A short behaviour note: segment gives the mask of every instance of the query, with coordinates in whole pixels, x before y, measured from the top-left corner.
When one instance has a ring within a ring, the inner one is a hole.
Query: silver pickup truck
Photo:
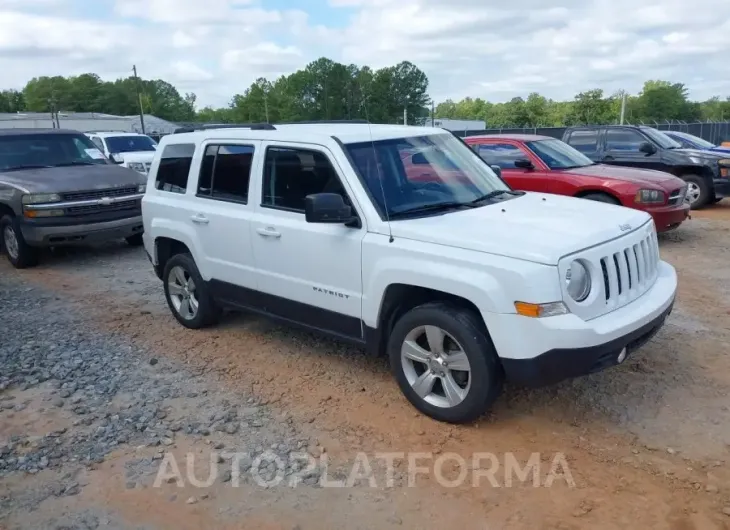
[[[23,268],[37,264],[41,247],[88,244],[108,240],[125,238],[130,245],[141,245],[143,229],[141,214],[141,199],[145,191],[145,177],[137,172],[114,164],[103,155],[87,136],[78,131],[57,129],[0,129],[0,240],[0,245],[14,267]]]

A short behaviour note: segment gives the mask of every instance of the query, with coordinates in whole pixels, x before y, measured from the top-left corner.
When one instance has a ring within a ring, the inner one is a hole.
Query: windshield
[[[468,147],[450,134],[433,135],[348,144],[345,147],[378,209],[382,213],[387,212],[389,217],[413,210],[421,210],[446,204],[456,208],[469,205],[493,192],[509,192],[510,188]]]
[[[665,134],[660,131],[653,128],[647,127],[642,127],[640,130],[655,142],[661,147],[667,149],[672,149],[681,148],[680,144]]]
[[[692,134],[684,133],[679,134],[675,133],[678,136],[685,139],[692,144],[702,149],[710,149],[716,147],[714,144]]]
[[[115,136],[103,138],[106,142],[109,153],[121,153],[139,151],[155,151],[156,147],[156,143],[148,136],[141,135],[139,136]]]
[[[72,165],[105,164],[110,163],[88,137],[81,134],[45,133],[37,134],[7,135],[0,136],[0,170],[17,170],[29,168],[67,166]]]
[[[526,142],[526,146],[530,149],[551,169],[566,169],[582,167],[595,164],[593,161],[569,145],[557,139],[542,140]]]

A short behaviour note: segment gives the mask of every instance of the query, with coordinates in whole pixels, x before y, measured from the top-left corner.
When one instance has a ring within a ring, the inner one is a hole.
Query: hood
[[[684,185],[682,180],[666,172],[644,169],[619,166],[614,166],[599,164],[566,170],[559,170],[560,172],[575,175],[635,183],[641,185],[657,186],[663,189],[675,189]]]
[[[684,155],[688,157],[693,157],[704,158],[710,160],[715,160],[727,157],[728,154],[717,151],[706,150],[696,149],[674,149],[666,150],[670,153]]]
[[[15,185],[32,193],[61,193],[120,187],[127,187],[146,183],[146,177],[130,169],[111,164],[100,164],[96,165],[74,166],[20,170],[0,173],[0,181]]]
[[[643,225],[651,219],[650,215],[643,211],[605,203],[555,195],[529,192],[522,196],[496,204],[423,218],[394,221],[390,223],[393,236],[447,246],[482,252],[556,266],[561,257],[627,234],[630,230],[622,230],[619,225],[629,225],[633,231]]]
[[[155,154],[155,151],[132,151],[130,152],[118,153],[114,155],[116,159],[122,161],[126,163],[132,162],[151,163],[152,160]]]
[[[708,150],[711,152],[722,153],[724,157],[730,156],[730,147],[717,146],[710,149]]]

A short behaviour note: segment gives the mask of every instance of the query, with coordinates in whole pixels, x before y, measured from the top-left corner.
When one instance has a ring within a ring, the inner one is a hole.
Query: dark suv
[[[110,162],[85,135],[77,131],[56,129],[0,129],[0,245],[6,252],[9,260],[17,269],[35,265],[38,260],[38,248],[87,243],[124,237],[130,245],[141,245],[143,229],[141,214],[141,200],[145,191],[146,179],[144,175]]]
[[[689,184],[686,199],[693,210],[730,196],[730,158],[727,154],[691,149],[683,149],[680,144],[654,128],[643,126],[582,126],[567,128],[562,140],[598,163],[625,166],[663,171],[679,177]]]

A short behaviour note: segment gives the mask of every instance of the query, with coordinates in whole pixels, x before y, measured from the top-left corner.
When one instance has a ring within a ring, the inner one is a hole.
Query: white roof
[[[450,134],[449,132],[439,128],[376,124],[330,124],[322,123],[320,124],[274,124],[275,130],[262,129],[234,128],[209,129],[185,133],[179,133],[163,137],[164,143],[195,143],[210,139],[241,139],[298,142],[315,142],[325,144],[334,136],[344,143],[353,143],[438,134]]]

